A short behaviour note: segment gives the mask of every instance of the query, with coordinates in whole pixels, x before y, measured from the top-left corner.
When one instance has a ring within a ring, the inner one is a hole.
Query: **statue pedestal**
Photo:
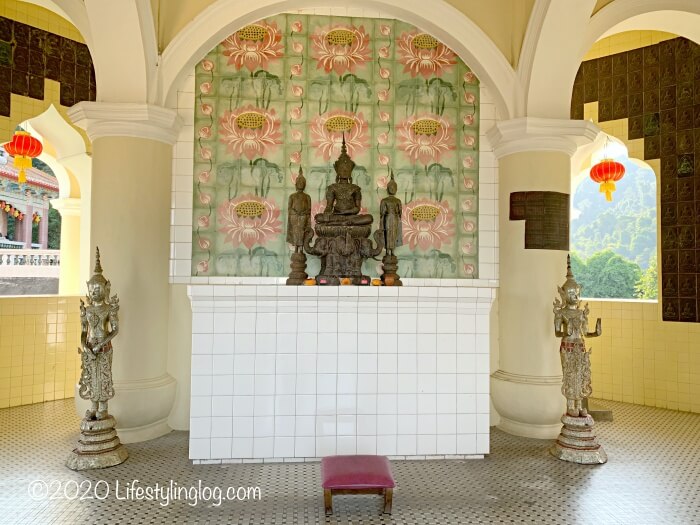
[[[398,258],[394,255],[386,254],[382,260],[383,273],[380,277],[385,286],[403,286],[400,277],[397,273],[398,268]]]
[[[77,446],[70,454],[66,461],[66,466],[74,471],[86,470],[110,467],[123,463],[128,457],[128,451],[120,442],[115,429],[115,420],[111,415],[101,420],[82,419],[80,427],[81,431]]]
[[[317,224],[315,230],[317,237],[315,245],[312,250],[307,252],[320,256],[321,262],[321,269],[316,279],[318,285],[340,285],[342,280],[347,279],[354,285],[370,285],[370,277],[362,274],[362,263],[368,258],[376,254],[369,237],[371,233],[371,224],[365,225]]]
[[[295,252],[291,254],[291,264],[290,262],[291,271],[286,282],[287,285],[303,285],[308,276],[306,272],[306,255],[302,252]]]
[[[559,459],[580,464],[602,464],[607,462],[607,456],[604,450],[597,441],[593,430],[595,422],[590,415],[574,417],[564,413],[561,419],[563,427],[554,445],[550,449],[550,453]]]

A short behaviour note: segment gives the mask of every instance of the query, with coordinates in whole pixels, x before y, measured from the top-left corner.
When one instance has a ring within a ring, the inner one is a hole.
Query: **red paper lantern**
[[[41,142],[25,131],[16,131],[11,142],[4,144],[4,148],[7,153],[14,157],[14,167],[19,168],[18,183],[26,183],[26,176],[25,169],[31,167],[32,163],[32,158],[39,156],[43,149]]]
[[[593,181],[600,184],[599,192],[604,193],[607,201],[612,201],[612,193],[616,190],[615,182],[621,180],[625,173],[625,169],[624,165],[611,159],[605,158],[591,168],[590,172],[590,176]]]

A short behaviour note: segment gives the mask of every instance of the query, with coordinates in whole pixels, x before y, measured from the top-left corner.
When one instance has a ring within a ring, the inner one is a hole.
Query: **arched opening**
[[[0,295],[48,295],[58,293],[59,283],[59,275],[60,217],[50,204],[50,200],[59,195],[58,180],[49,166],[38,158],[32,159],[30,168],[25,169],[26,182],[20,182],[19,170],[13,157],[0,146],[0,242]]]
[[[628,299],[658,299],[657,269],[657,217],[656,196],[657,190],[656,175],[650,164],[630,156],[627,148],[622,141],[606,135],[599,138],[592,153],[572,182],[570,244],[573,271],[583,288],[583,296],[587,298]],[[616,187],[611,196],[613,201],[607,201],[598,184],[592,181],[589,175],[591,169],[604,159],[610,159],[622,165],[625,170],[623,178],[614,183]]]
[[[51,206],[56,209],[61,216],[62,224],[60,248],[61,264],[59,291],[60,295],[78,295],[88,277],[89,263],[90,201],[91,161],[84,138],[65,118],[54,106],[50,105],[43,113],[26,121],[26,128],[43,141],[44,150],[40,159],[48,165],[56,175],[59,185],[58,196],[51,201]]]
[[[696,42],[658,31],[631,31],[608,36],[595,44],[585,59],[574,82],[571,117],[598,120],[601,128],[625,144],[630,159],[642,159],[653,170],[656,187],[655,194],[643,197],[649,203],[639,209],[650,211],[655,207],[659,212],[655,231],[657,243],[657,266],[649,269],[638,282],[640,291],[645,288],[649,296],[658,291],[658,300],[636,301],[594,299],[590,301],[591,317],[601,317],[612,328],[600,338],[598,350],[591,355],[593,390],[596,397],[684,410],[690,410],[690,399],[684,392],[684,381],[680,375],[658,376],[659,367],[680,368],[684,358],[653,336],[663,330],[669,339],[688,329],[668,321],[695,322],[697,309],[695,239],[688,231],[695,232],[696,207],[699,193],[695,192],[695,139],[697,122],[694,117],[694,62],[700,48]],[[624,329],[630,322],[635,326],[634,335]],[[575,172],[586,167],[579,157]],[[648,27],[656,27],[647,19]],[[659,24],[665,31],[670,27]]]

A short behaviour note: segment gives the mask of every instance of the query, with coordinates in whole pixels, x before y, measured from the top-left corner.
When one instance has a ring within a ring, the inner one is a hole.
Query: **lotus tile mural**
[[[403,246],[397,249],[401,276],[409,278],[477,278],[479,94],[478,79],[455,53],[434,37],[397,20],[291,15],[278,15],[241,28],[218,45],[196,66],[193,240],[193,276],[287,276],[290,248],[286,243],[286,205],[300,167],[304,169],[314,214],[323,211],[326,185],[334,181],[333,163],[339,154],[342,136],[356,165],[352,180],[363,189],[363,212],[378,216],[379,201],[385,196],[390,170],[394,171],[403,205]],[[369,261],[363,271],[371,276],[380,274],[379,262]],[[310,257],[309,274],[318,272],[318,261]]]

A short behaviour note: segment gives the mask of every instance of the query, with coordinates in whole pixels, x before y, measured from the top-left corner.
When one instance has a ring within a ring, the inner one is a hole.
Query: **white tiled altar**
[[[246,459],[281,461],[296,458],[316,458],[333,454],[379,454],[403,457],[453,457],[480,456],[489,452],[489,315],[495,292],[494,288],[473,286],[474,282],[465,281],[463,286],[357,287],[298,287],[278,285],[189,285],[193,319],[190,442],[190,458],[196,462]]]

